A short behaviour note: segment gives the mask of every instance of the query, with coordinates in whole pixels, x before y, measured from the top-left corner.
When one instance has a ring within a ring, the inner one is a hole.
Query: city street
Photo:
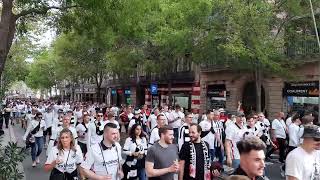
[[[43,168],[46,160],[46,154],[45,156],[46,149],[44,149],[43,152],[40,157],[40,163],[37,167],[33,168],[31,165],[32,163],[30,154],[29,152],[26,158],[23,162],[24,171],[25,171],[26,180],[33,180],[37,179],[41,180],[45,180],[49,179],[50,172],[45,172]],[[280,165],[276,163],[274,163],[266,162],[266,168],[265,170],[267,175],[270,180],[280,180],[285,178],[281,178],[280,173]],[[19,124],[14,126],[13,127],[13,128],[16,138],[17,141],[20,146],[24,146],[24,141],[23,143],[22,137],[24,133],[23,128],[22,130]]]

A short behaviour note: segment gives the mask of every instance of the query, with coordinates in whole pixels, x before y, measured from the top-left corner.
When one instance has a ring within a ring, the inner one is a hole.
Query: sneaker
[[[36,163],[39,164],[40,162],[40,160],[38,156],[36,159]]]
[[[35,166],[36,168],[36,164],[37,164],[35,160],[32,164],[33,169]]]

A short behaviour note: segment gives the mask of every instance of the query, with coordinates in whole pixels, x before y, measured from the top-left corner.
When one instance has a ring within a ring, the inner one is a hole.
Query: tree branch
[[[81,6],[74,5],[72,6],[59,7],[57,6],[45,6],[37,8],[33,8],[26,10],[23,11],[16,15],[15,16],[17,20],[18,18],[32,14],[39,14],[43,15],[47,13],[49,10],[53,9],[62,10],[62,11],[73,8],[79,7]]]

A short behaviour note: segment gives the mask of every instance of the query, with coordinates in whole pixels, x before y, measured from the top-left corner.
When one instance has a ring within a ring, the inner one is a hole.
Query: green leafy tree
[[[1,96],[5,94],[4,93],[11,85],[13,83],[17,81],[24,81],[29,72],[29,64],[26,60],[31,56],[34,54],[33,47],[33,46],[29,40],[25,38],[22,38],[18,40],[12,45],[12,47],[8,56],[8,62],[5,67],[4,71],[1,77],[0,92]]]
[[[0,44],[0,76],[2,72],[3,72],[8,55],[13,42],[15,38],[18,33],[23,33],[30,29],[27,28],[28,23],[39,20],[49,14],[54,18],[53,14],[59,16],[59,12],[50,10],[59,10],[63,11],[72,7],[74,7],[71,0],[36,0],[0,0],[0,14],[1,12],[0,21],[0,35],[1,39]]]
[[[33,89],[40,90],[43,92],[45,90],[51,89],[54,85],[57,85],[58,81],[58,80],[55,69],[55,62],[54,57],[53,57],[51,52],[47,50],[45,50],[36,57],[35,57],[33,62],[30,66],[30,71],[27,77],[26,78],[26,82],[29,87]]]

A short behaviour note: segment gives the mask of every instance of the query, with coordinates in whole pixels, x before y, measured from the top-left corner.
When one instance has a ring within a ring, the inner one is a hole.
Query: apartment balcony
[[[287,58],[287,59],[296,61],[305,62],[310,62],[319,61],[320,55],[320,53],[318,45],[316,41],[317,40],[309,40],[307,41],[299,41],[292,43],[288,44],[286,47],[280,48],[279,49],[280,53],[283,54],[283,58]],[[203,72],[209,72],[226,70],[230,70],[230,66],[226,65],[221,62],[230,62],[232,61],[231,57],[226,57],[216,56],[200,64],[200,71]]]
[[[170,81],[173,83],[190,83],[194,82],[195,76],[195,75],[194,71],[193,71],[189,70],[191,71],[174,72],[154,74],[151,74],[139,77],[139,83],[141,83],[143,85],[147,85],[153,82],[156,82],[160,84],[163,83],[167,83]]]

